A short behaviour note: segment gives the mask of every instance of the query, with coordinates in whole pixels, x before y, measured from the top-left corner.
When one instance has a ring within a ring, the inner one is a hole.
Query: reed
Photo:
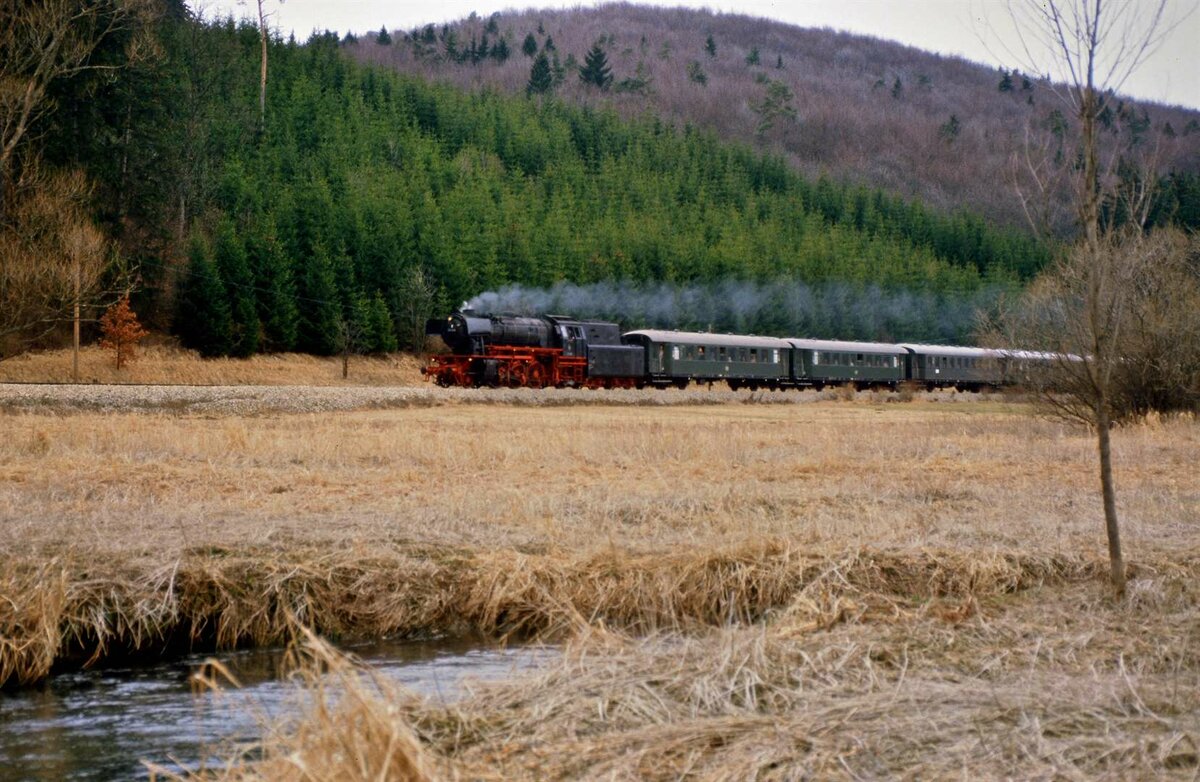
[[[823,563],[822,574],[765,621],[633,636],[598,622],[576,628],[558,661],[512,682],[473,685],[463,699],[449,703],[409,693],[360,669],[311,633],[300,631],[300,684],[310,706],[290,729],[270,729],[250,753],[234,752],[222,769],[200,770],[193,778],[228,780],[321,779],[677,779],[920,778],[966,775],[971,778],[1195,778],[1200,716],[1193,697],[1200,680],[1200,657],[1194,650],[1200,560],[1146,569],[1128,604],[1115,606],[1106,596],[1101,571],[1076,581],[1043,581],[1050,563],[1000,558],[982,567],[953,557],[897,561],[858,556],[849,561]],[[969,590],[930,600],[896,593],[936,582]],[[866,586],[852,586],[855,601],[891,610],[859,611],[841,590],[858,573]],[[814,592],[828,594],[822,622],[811,622]],[[1032,571],[1039,573],[1037,587],[1011,592]]]
[[[169,648],[283,645],[297,622],[331,639],[474,632],[495,636],[563,638],[597,624],[636,634],[688,631],[697,627],[756,623],[785,608],[815,626],[824,626],[847,613],[896,612],[907,601],[966,600],[1027,589],[1034,585],[1090,580],[1103,571],[1102,562],[1052,556],[1014,555],[983,558],[945,551],[895,552],[859,550],[836,556],[802,553],[785,541],[772,540],[731,549],[642,554],[614,550],[586,556],[524,554],[508,550],[451,556],[421,556],[399,549],[384,552],[246,549],[235,554],[222,551],[195,552],[164,567],[105,569],[82,557],[61,557],[44,564],[8,560],[0,574],[0,639],[0,672],[5,682],[30,683],[46,676],[57,661],[93,662],[108,657],[155,654]]]

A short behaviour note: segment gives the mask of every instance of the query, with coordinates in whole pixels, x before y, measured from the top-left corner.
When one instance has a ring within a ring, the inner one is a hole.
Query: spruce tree
[[[750,53],[746,56],[745,61],[747,65],[754,66],[759,65],[761,60],[759,50],[757,46],[751,48]]]
[[[301,282],[301,313],[298,332],[298,347],[301,351],[322,355],[331,355],[338,350],[337,329],[341,316],[341,307],[338,301],[338,293],[332,257],[323,242],[315,242],[311,256],[303,266],[298,275]]]
[[[705,44],[705,50],[711,58],[715,58],[717,54],[717,48],[714,37],[710,33],[707,37]]]
[[[197,238],[192,241],[189,253],[189,262],[186,273],[178,288],[174,329],[184,347],[195,350],[205,357],[229,355],[232,341],[232,320],[225,290],[217,270],[208,257],[208,250],[201,239]]]
[[[376,38],[377,45],[389,45],[392,43],[392,39],[385,26],[382,26]]]
[[[1013,91],[1014,87],[1012,76],[1008,71],[1002,70],[1002,77],[998,86],[998,91],[1003,92],[1009,92]]]
[[[371,300],[364,293],[360,292],[354,296],[346,314],[349,324],[352,343],[349,347],[351,353],[363,354],[379,352],[378,347],[378,335],[374,328],[374,322],[371,304]]]
[[[544,52],[539,52],[531,68],[530,76],[527,86],[527,95],[544,94],[552,90],[553,86],[553,76],[549,60]]]
[[[492,47],[490,53],[491,58],[500,63],[505,62],[510,55],[510,50],[505,38],[500,38]]]
[[[385,353],[391,353],[398,350],[398,343],[395,326],[390,312],[381,292],[377,290],[370,304],[370,329],[374,338],[374,352]]]
[[[612,73],[607,63],[607,58],[602,48],[597,42],[585,57],[585,64],[580,70],[580,78],[586,84],[591,84],[603,90],[607,89],[613,79]]]
[[[536,39],[532,33],[529,33],[525,38],[522,47],[523,53],[528,57],[534,57],[538,51],[538,44]]]
[[[263,343],[261,349],[276,351],[291,351],[296,346],[299,317],[296,285],[289,265],[274,235],[252,237],[248,244],[248,252],[251,258],[255,281],[258,314],[263,330]]]
[[[260,326],[257,312],[254,281],[246,251],[231,220],[224,220],[219,227],[214,249],[215,264],[221,279],[224,283],[232,317],[232,341],[230,347],[231,356],[246,357],[258,352]]]

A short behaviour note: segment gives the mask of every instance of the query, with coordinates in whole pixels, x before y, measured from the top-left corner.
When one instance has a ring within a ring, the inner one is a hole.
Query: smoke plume
[[[479,313],[531,315],[556,314],[618,322],[624,329],[654,328],[814,338],[970,345],[980,311],[991,310],[1009,289],[1001,285],[952,294],[888,290],[875,286],[832,282],[809,285],[795,280],[768,282],[729,280],[708,284],[678,285],[663,283],[600,282],[584,285],[561,283],[547,289],[513,285],[478,295],[467,304]]]

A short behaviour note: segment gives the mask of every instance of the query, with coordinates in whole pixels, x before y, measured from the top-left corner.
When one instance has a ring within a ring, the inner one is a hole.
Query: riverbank
[[[494,392],[528,397],[528,405],[435,388],[437,403],[281,411],[259,400],[223,409],[221,388],[194,405],[139,401],[147,390],[123,389],[99,410],[48,395],[13,403],[15,385],[0,392],[5,434],[0,447],[0,673],[12,683],[36,681],[58,667],[196,647],[278,644],[303,625],[333,639],[477,632],[492,638],[542,636],[575,649],[540,678],[442,712],[386,694],[360,701],[367,713],[303,722],[306,737],[338,728],[343,742],[401,741],[408,734],[433,776],[485,777],[488,763],[509,779],[605,775],[674,778],[692,767],[739,779],[774,757],[780,779],[808,773],[882,776],[910,769],[937,777],[945,754],[973,773],[1010,767],[1037,774],[1108,772],[1081,749],[1121,746],[1115,776],[1187,767],[1197,677],[1200,486],[1194,476],[1200,426],[1194,419],[1153,420],[1115,432],[1114,448],[1127,557],[1136,569],[1130,601],[1110,603],[1093,442],[1088,433],[1035,417],[1003,398],[790,395],[790,403],[754,404],[756,396],[644,392],[675,403],[639,404],[632,392]],[[891,730],[911,731],[915,708],[927,709],[927,751],[908,741],[896,756]],[[962,733],[956,719],[1009,743],[993,751]],[[809,714],[848,720],[845,740],[811,723]],[[1069,736],[1064,755],[1039,754],[1032,719],[1049,747]],[[238,766],[245,775],[288,776],[269,764]],[[309,400],[324,392],[282,388],[274,399]],[[274,733],[264,758],[286,758],[284,739]],[[1073,721],[1049,721],[1056,697]],[[546,405],[560,393],[590,404]],[[954,728],[952,751],[933,734]],[[841,699],[861,704],[856,714],[838,712]],[[977,705],[993,686],[1000,706]]]

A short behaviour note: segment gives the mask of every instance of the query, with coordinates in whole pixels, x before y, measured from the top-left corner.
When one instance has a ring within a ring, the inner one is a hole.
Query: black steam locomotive
[[[619,327],[615,323],[581,320],[555,315],[532,317],[477,315],[469,309],[426,322],[426,335],[440,337],[452,351],[451,355],[435,356],[423,372],[441,386],[528,386],[538,388],[546,386],[634,387],[642,371],[643,351],[638,347],[623,344]]]

